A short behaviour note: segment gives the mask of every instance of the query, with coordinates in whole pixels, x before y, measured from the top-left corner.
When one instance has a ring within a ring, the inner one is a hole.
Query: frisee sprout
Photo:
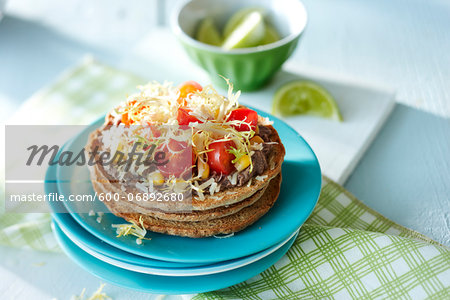
[[[242,157],[247,154],[241,149],[237,149],[233,147],[229,147],[231,148],[227,150],[227,151],[235,156],[235,159],[232,160],[233,165],[235,163]]]

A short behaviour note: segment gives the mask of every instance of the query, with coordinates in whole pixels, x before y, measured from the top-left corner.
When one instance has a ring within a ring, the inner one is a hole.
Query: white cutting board
[[[350,79],[346,79],[314,70],[301,69],[292,61],[288,61],[268,86],[257,92],[242,93],[240,102],[270,113],[274,92],[284,83],[298,78],[312,80],[322,85],[335,97],[344,119],[342,123],[314,117],[302,116],[283,119],[300,133],[309,143],[319,159],[323,173],[330,178],[341,184],[345,182],[387,118],[392,110],[395,102],[393,92]],[[161,81],[168,80],[177,83],[187,80],[195,80],[203,84],[210,83],[207,74],[193,63],[184,52],[181,46],[167,28],[153,31],[141,40],[133,50],[131,55],[122,60],[121,66],[147,78]]]

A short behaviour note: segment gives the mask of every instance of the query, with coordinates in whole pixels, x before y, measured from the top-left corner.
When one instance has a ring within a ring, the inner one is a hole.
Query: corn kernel
[[[209,176],[210,170],[209,165],[205,162],[203,162],[200,158],[198,161],[197,167],[198,165],[198,172],[199,176],[203,179],[207,179]]]
[[[220,111],[220,110],[221,109],[217,108],[214,113],[216,119],[217,118],[218,118]]]
[[[255,130],[255,134],[259,134],[259,126],[256,126],[254,132]]]
[[[243,155],[243,156],[239,158],[239,159],[234,165],[237,171],[239,172],[243,170],[249,166],[250,164],[250,159],[249,155]]]
[[[128,154],[127,149],[123,143],[119,143],[117,147],[116,151],[113,156],[114,160],[113,163],[118,163],[122,160],[123,161],[127,160]],[[122,158],[120,154],[114,155],[118,152],[123,153],[123,157]]]
[[[254,137],[250,139],[250,143],[251,145],[255,144],[259,144],[264,143],[264,140],[259,136],[254,136]]]
[[[165,181],[164,177],[160,172],[156,171],[149,175],[149,180],[152,180],[154,186],[161,186]]]

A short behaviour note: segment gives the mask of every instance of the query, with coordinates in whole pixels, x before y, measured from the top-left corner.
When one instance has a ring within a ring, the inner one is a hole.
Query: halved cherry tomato
[[[122,114],[121,119],[121,123],[123,123],[125,125],[130,125],[131,121],[129,118],[128,113],[129,112],[126,112]]]
[[[155,137],[159,137],[161,136],[161,132],[158,126],[156,125],[148,124],[148,126],[149,126],[152,133],[152,136]]]
[[[209,149],[213,151],[207,152],[208,164],[212,170],[216,172],[224,175],[228,175],[233,172],[235,168],[232,162],[235,156],[227,151],[232,147],[235,147],[235,143],[232,141],[220,141],[218,142],[214,142],[209,145]]]
[[[191,149],[186,142],[170,139],[168,143],[160,147],[157,151],[162,151],[165,153],[165,157],[164,161],[167,161],[167,163],[157,166],[159,170],[166,178],[172,175],[178,178],[179,177],[190,169],[191,169],[193,165],[193,161],[195,157]]]
[[[258,119],[258,115],[256,111],[246,108],[238,108],[234,110],[233,110],[228,118],[228,121],[237,120],[241,121],[245,121],[246,122],[240,125],[233,125],[234,128],[238,131],[244,131],[255,130],[257,125]]]
[[[203,123],[196,118],[196,117],[189,114],[190,110],[186,108],[179,108],[178,111],[177,118],[179,125],[190,125],[188,124],[192,122],[196,122]]]
[[[124,112],[121,117],[121,122],[126,125],[129,125],[133,123],[133,121],[129,116],[129,112],[127,111],[128,112]],[[134,100],[129,100],[126,105],[129,107],[133,106],[138,101]]]
[[[171,138],[168,143],[167,146],[169,150],[169,151],[173,152],[177,152],[184,151],[186,148],[187,150],[188,145],[186,142],[182,141],[178,141],[174,139]]]
[[[178,86],[178,87],[180,94],[177,102],[183,105],[185,104],[184,101],[188,96],[188,95],[197,91],[201,91],[202,90],[202,86],[198,83],[194,81],[187,81]]]

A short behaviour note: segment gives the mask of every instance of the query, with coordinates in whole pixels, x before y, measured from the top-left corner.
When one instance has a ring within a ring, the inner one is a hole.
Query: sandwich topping
[[[195,198],[202,201],[206,195],[212,196],[216,193],[236,186],[251,185],[253,180],[264,180],[263,172],[271,167],[268,159],[273,143],[271,139],[272,129],[268,125],[273,124],[269,120],[258,115],[255,111],[238,104],[239,92],[234,93],[232,84],[227,79],[228,87],[227,97],[220,95],[210,84],[203,87],[192,80],[177,87],[168,82],[160,83],[154,82],[138,87],[140,92],[132,95],[107,115],[105,123],[102,128],[102,147],[113,154],[119,151],[129,155],[136,148],[150,155],[156,162],[158,153],[155,148],[168,154],[165,164],[137,164],[130,166],[123,164],[108,165],[105,169],[110,176],[124,182],[133,181],[137,189],[145,192],[152,191],[155,186],[182,192],[191,189]],[[131,159],[138,160],[138,156],[132,156]]]

